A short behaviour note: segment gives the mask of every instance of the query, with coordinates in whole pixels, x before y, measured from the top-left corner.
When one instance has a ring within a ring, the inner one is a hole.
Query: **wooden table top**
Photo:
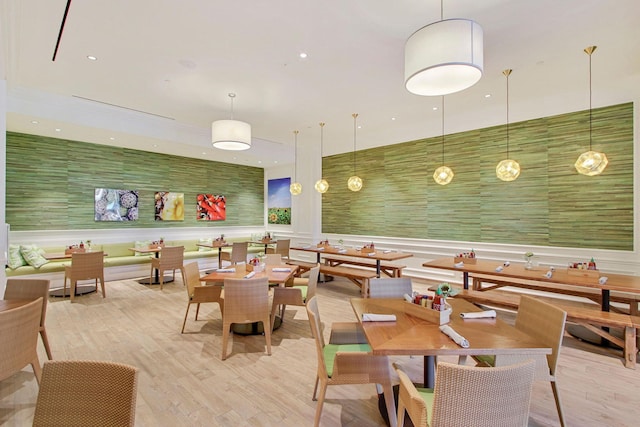
[[[413,254],[407,253],[389,251],[377,250],[372,253],[366,253],[354,248],[340,248],[332,246],[328,246],[319,248],[315,246],[299,246],[290,248],[291,250],[295,250],[334,255],[350,257],[364,258],[382,261],[393,261],[408,258],[413,256]]]
[[[61,252],[59,253],[44,253],[43,257],[48,260],[54,260],[71,259],[73,254],[71,253],[67,253]],[[93,251],[84,251],[86,252],[81,252],[84,253],[89,253]],[[104,253],[105,258],[109,254],[105,253]]]
[[[11,299],[7,300],[0,300],[0,312],[9,310],[21,307],[25,305],[34,301],[34,299]]]
[[[255,273],[254,278],[267,277],[270,284],[283,284],[292,277],[298,271],[298,266],[285,264],[279,265],[267,265],[264,271]],[[243,265],[235,265],[236,272],[220,272],[214,271],[204,276],[199,280],[211,283],[223,283],[225,279],[230,278],[240,279],[248,274]],[[290,269],[290,271],[278,272],[272,270],[276,268]],[[235,268],[232,266],[228,268]]]
[[[554,283],[608,290],[612,290],[635,293],[640,293],[640,276],[632,276],[601,272],[600,275],[608,278],[606,283],[601,285],[596,278],[590,278],[568,274],[567,268],[556,268],[550,279],[543,276],[549,269],[544,267],[535,267],[530,270],[525,269],[523,264],[513,263],[505,267],[502,262],[477,259],[475,264],[466,263],[461,267],[456,267],[453,257],[437,259],[429,262],[423,263],[423,267],[433,268],[488,275],[509,278],[523,279],[549,283]],[[498,266],[504,267],[500,273],[495,270]]]
[[[157,253],[162,251],[163,247],[156,247],[152,248],[144,247],[134,247],[132,248],[127,248],[130,250],[134,252],[143,253]]]
[[[227,242],[225,241],[213,241],[210,243],[204,243],[206,242],[197,243],[196,245],[201,247],[212,248],[219,248],[232,246]]]
[[[447,324],[469,341],[471,347],[464,349],[439,330],[439,325],[404,313],[402,305],[407,303],[402,299],[394,298],[373,299],[369,298],[351,298],[351,304],[355,313],[361,323],[368,341],[374,354],[385,355],[423,355],[427,356],[448,355],[469,355],[527,354],[538,355],[551,353],[551,349],[523,332],[497,318],[473,319],[462,319],[459,313],[477,311],[481,311],[478,307],[466,301],[448,297],[447,301],[452,307],[451,321]],[[395,322],[362,322],[362,313],[395,314],[397,319]]]

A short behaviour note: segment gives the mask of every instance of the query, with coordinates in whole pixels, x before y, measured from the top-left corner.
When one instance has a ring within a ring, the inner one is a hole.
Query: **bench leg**
[[[625,342],[624,351],[625,363],[625,367],[635,369],[637,351],[638,351],[636,340],[636,329],[633,327],[625,327]]]

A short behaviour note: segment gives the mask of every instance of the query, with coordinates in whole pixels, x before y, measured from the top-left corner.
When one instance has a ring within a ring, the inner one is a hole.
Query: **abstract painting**
[[[184,193],[166,192],[155,192],[155,221],[184,221]]]
[[[268,224],[282,224],[291,225],[291,194],[289,190],[291,182],[291,177],[269,180],[268,181]]]
[[[95,212],[95,221],[134,221],[138,220],[138,191],[132,190],[125,190],[101,188],[96,188],[94,200]]]
[[[197,220],[210,221],[226,220],[226,196],[209,194],[198,194],[196,208],[197,216]]]

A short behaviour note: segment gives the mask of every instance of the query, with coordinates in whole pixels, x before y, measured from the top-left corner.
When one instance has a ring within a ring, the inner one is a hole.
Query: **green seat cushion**
[[[430,426],[431,422],[433,413],[433,406],[435,395],[433,389],[423,388],[417,388],[418,393],[424,401],[426,405],[427,411],[427,421]]]
[[[337,352],[371,352],[371,347],[367,344],[327,344],[323,349],[324,360],[327,372],[329,377],[331,377],[333,373],[334,363]]]
[[[306,302],[308,287],[309,286],[293,286],[294,289],[299,289],[302,295],[302,300]]]
[[[487,365],[492,367],[495,366],[495,356],[493,355],[479,355],[474,357],[478,363],[483,363]]]

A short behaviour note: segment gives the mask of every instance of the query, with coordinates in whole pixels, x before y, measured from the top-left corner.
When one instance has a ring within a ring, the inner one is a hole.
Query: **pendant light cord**
[[[509,120],[509,79],[510,71],[509,69],[509,73],[506,74],[506,83],[507,81],[506,88],[506,117],[507,147],[507,159],[509,159],[509,145],[510,141]]]
[[[589,140],[590,146],[589,151],[592,151],[592,57],[593,49],[589,54]],[[595,46],[594,49],[595,51]]]
[[[441,99],[441,105],[442,113],[441,117],[442,123],[442,136],[441,140],[442,150],[442,161],[443,167],[445,163],[445,159],[444,155],[445,151],[444,147],[445,135],[445,121],[444,96],[442,96]]]
[[[295,136],[295,141],[294,160],[295,165],[294,168],[294,182],[297,182],[297,137],[299,132],[298,130],[294,130],[293,132]]]
[[[354,119],[354,153],[353,157],[354,165],[354,175],[356,175],[356,155],[357,157],[356,150],[356,137],[357,125],[357,121],[358,113],[353,113],[352,116]]]
[[[234,120],[234,103],[235,93],[229,93],[228,95],[231,100],[231,120]]]

